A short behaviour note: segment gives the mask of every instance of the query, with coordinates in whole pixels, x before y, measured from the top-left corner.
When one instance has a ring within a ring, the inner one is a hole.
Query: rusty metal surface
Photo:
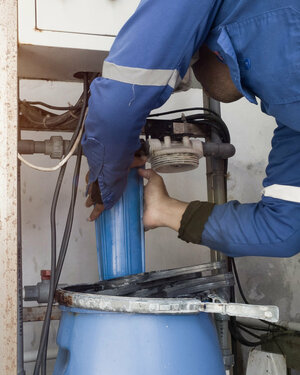
[[[23,316],[24,322],[28,322],[43,321],[45,316],[46,310],[46,306],[37,306],[33,307],[25,307],[23,310]],[[61,316],[61,312],[58,306],[54,305],[52,309],[51,320],[59,320]]]
[[[200,312],[201,298],[207,299],[207,293],[227,285],[233,285],[233,274],[222,274],[215,276],[203,276],[202,272],[211,272],[224,266],[219,262],[162,271],[155,271],[122,277],[115,279],[105,281],[101,281],[94,284],[82,284],[58,289],[56,293],[56,301],[60,304],[65,306],[91,310],[111,312],[120,312],[144,314],[196,314]]]
[[[195,299],[159,298],[149,298],[127,297],[110,296],[71,292],[70,291],[58,290],[56,297],[59,303],[65,306],[97,311],[116,312],[147,314],[195,314],[199,313],[199,300]]]
[[[0,258],[0,368],[0,375],[15,375],[17,371],[17,120],[18,116],[17,105],[17,0],[12,0],[0,1],[0,34],[1,38],[0,47],[0,117],[1,121],[0,130],[0,197],[0,241],[1,245]]]
[[[279,311],[277,306],[266,306],[250,305],[220,302],[204,302],[195,298],[149,298],[110,296],[96,294],[80,293],[63,290],[59,290],[56,297],[61,304],[68,307],[73,307],[88,310],[106,312],[110,312],[144,314],[163,314],[174,315],[197,314],[201,312],[233,316],[246,317],[257,319],[264,319],[271,322],[277,322],[279,318]]]

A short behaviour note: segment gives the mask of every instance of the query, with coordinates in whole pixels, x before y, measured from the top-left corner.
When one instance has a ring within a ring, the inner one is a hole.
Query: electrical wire
[[[237,327],[238,327],[245,332],[250,335],[258,339],[260,339],[262,338],[258,335],[252,332],[242,324],[241,324],[238,322],[236,322]]]
[[[176,113],[182,113],[186,112],[200,110],[205,112],[203,113],[199,113],[190,115],[184,117],[184,121],[192,123],[199,124],[196,120],[201,121],[201,125],[205,124],[214,128],[218,131],[218,133],[221,137],[223,142],[230,143],[230,135],[227,127],[225,123],[220,116],[214,111],[210,109],[201,107],[193,107],[189,108],[186,108],[158,113],[149,115],[147,118],[150,118],[163,116]],[[182,121],[182,117],[176,118],[170,121]],[[204,113],[208,111],[210,113]]]
[[[77,196],[77,191],[81,161],[82,149],[80,145],[78,152],[76,164],[73,177],[72,191],[70,205],[64,232],[60,250],[59,255],[58,261],[56,266],[55,285],[55,291],[57,287],[64,262],[68,246],[72,227],[73,222],[75,205]]]
[[[262,343],[262,341],[261,340],[253,342],[246,339],[237,328],[235,324],[233,324],[235,323],[229,325],[229,329],[231,334],[234,339],[240,343],[245,346],[251,347],[255,347],[261,345]],[[232,323],[232,321],[230,322]]]
[[[240,280],[236,265],[234,258],[231,258],[231,262],[234,273],[235,278],[237,283],[240,294],[245,304],[249,304],[249,303],[243,291]]]
[[[50,219],[51,227],[51,272],[49,296],[45,318],[42,329],[37,358],[34,370],[34,375],[39,375],[41,367],[42,369],[42,375],[44,375],[46,371],[46,358],[45,353],[47,349],[48,337],[51,318],[52,306],[54,299],[56,287],[60,276],[62,265],[57,270],[56,259],[56,209],[59,195],[66,168],[66,163],[61,167],[56,186],[52,202]],[[73,180],[72,196],[71,198],[70,207],[67,219],[63,238],[60,252],[66,252],[69,241],[72,226],[74,209],[77,193],[78,180],[81,160],[81,146],[79,146]],[[81,112],[77,127],[72,137],[69,146],[68,153],[73,146],[78,136],[83,125],[88,101],[88,75],[84,74],[84,82],[83,105],[81,109]]]
[[[274,323],[268,322],[264,320],[259,320],[268,326],[264,328],[260,327],[253,327],[248,325],[245,323],[238,322],[234,317],[230,321],[229,327],[233,338],[237,341],[243,345],[250,347],[255,347],[276,339],[276,337],[289,334],[289,331],[284,327],[282,327]],[[233,270],[237,285],[241,296],[245,304],[249,304],[249,302],[245,295],[242,287],[237,269],[234,258],[230,258],[231,265]],[[242,331],[255,338],[260,340],[254,342],[250,341],[245,338],[240,331]],[[261,336],[251,331],[251,330],[258,331],[262,331],[271,335],[263,338]]]
[[[153,114],[149,115],[148,114],[148,118],[163,116],[176,113],[200,110],[203,111],[209,112],[213,114],[218,117],[220,117],[216,112],[210,109],[202,107],[189,107],[191,108],[187,108],[174,110],[163,112]]]
[[[244,293],[243,290],[240,280],[236,265],[234,258],[230,258],[235,277],[240,294],[245,304],[249,304],[249,302]],[[263,320],[259,320],[263,323],[278,329],[279,330],[283,331],[287,331],[287,328],[280,326],[275,323],[270,322]]]
[[[25,104],[33,105],[35,106],[37,105],[45,107],[50,109],[57,110],[66,110],[70,111],[73,110],[78,109],[79,105],[78,101],[73,107],[73,105],[67,106],[57,106],[51,105],[47,103],[40,101],[32,101],[22,100],[21,102]]]
[[[74,110],[69,110],[61,114],[55,114],[30,104],[26,101],[20,101],[19,103],[20,111],[20,115],[24,116],[27,120],[33,124],[40,126],[46,129],[57,126],[63,124],[65,125],[75,121],[73,119],[77,119],[80,113],[82,105],[82,99],[83,101],[82,94],[78,100],[74,107]]]

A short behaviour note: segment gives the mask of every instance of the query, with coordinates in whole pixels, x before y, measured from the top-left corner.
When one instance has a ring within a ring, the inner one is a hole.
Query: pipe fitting
[[[41,270],[41,282],[39,282],[35,285],[24,286],[24,300],[27,301],[35,301],[39,303],[47,303],[49,298],[51,271],[49,270]],[[59,284],[58,287],[61,288],[66,286],[66,284]]]

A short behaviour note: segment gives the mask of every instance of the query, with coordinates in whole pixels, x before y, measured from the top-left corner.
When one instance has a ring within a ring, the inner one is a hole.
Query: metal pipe
[[[213,157],[209,157],[206,159],[207,173],[207,180],[208,200],[217,204],[224,204],[227,200],[227,191],[225,171],[225,160]],[[231,353],[231,348],[229,331],[228,327],[229,317],[219,314],[215,314],[215,321],[226,370],[229,370],[233,367],[234,359]],[[219,115],[221,114],[221,107],[219,102],[209,97],[203,92],[203,101],[204,107],[208,108],[214,111]],[[220,261],[225,261],[226,266],[223,272],[227,272],[229,268],[228,265],[228,257],[222,253],[211,249],[211,262]],[[218,134],[212,129],[209,141],[218,144],[222,143],[222,142]],[[225,288],[221,291],[218,291],[219,295],[227,301],[230,299],[230,288]]]

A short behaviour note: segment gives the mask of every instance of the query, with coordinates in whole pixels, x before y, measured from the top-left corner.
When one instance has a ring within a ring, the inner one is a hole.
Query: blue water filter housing
[[[114,207],[109,210],[105,210],[95,222],[98,260],[98,264],[100,280],[104,280],[143,272],[145,271],[145,247],[143,221],[143,179],[138,175],[138,170],[135,168],[130,170],[126,189],[121,198]]]

